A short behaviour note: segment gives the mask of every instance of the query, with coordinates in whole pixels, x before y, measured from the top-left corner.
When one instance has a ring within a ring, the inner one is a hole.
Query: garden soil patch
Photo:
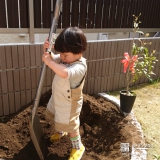
[[[142,139],[138,130],[135,125],[133,125],[131,116],[124,117],[116,106],[112,103],[97,95],[88,95],[84,94],[84,99],[82,111],[80,117],[81,122],[80,131],[82,137],[82,141],[86,149],[82,159],[83,160],[129,160],[131,155],[132,154],[124,155],[122,154],[120,145],[123,143],[130,143],[129,152],[131,153],[132,148],[131,147],[132,143],[141,143]],[[29,126],[29,118],[32,105],[29,105],[21,110],[15,115],[3,117],[0,117],[0,158],[7,160],[40,160],[34,146],[30,137]],[[44,132],[45,140],[47,148],[46,155],[46,160],[67,160],[69,156],[71,149],[71,143],[68,136],[64,137],[58,142],[52,143],[49,140],[50,135],[54,134],[54,125],[50,121],[46,119],[44,113],[46,106],[52,92],[48,92],[42,96],[40,101],[40,105],[37,112],[40,118],[40,122],[42,126]]]

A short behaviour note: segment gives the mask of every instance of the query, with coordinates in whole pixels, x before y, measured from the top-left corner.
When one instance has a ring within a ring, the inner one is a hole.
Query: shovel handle
[[[42,65],[42,67],[40,77],[37,90],[36,93],[36,95],[31,113],[31,119],[32,123],[33,123],[35,115],[36,114],[40,99],[42,89],[45,75],[46,71],[46,66],[44,62]],[[57,28],[59,15],[61,4],[63,0],[57,0],[56,3],[54,15],[52,22],[52,23],[49,34],[49,42],[52,46],[53,45],[52,42],[53,42],[52,39],[54,35],[55,37],[55,33]],[[50,52],[51,52],[51,50],[47,50]],[[50,49],[52,47],[51,45]]]

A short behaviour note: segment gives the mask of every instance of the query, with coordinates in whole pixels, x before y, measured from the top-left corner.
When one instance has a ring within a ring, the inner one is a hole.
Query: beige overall
[[[70,88],[70,84],[69,79],[66,79],[62,78],[56,74],[53,81],[52,86],[52,95],[47,106],[46,114],[48,118],[54,120],[55,126],[55,130],[58,131],[62,131],[71,133],[74,132],[78,132],[80,123],[79,116],[82,108],[83,100],[83,96],[82,92],[85,76],[79,86],[79,87],[72,89]]]

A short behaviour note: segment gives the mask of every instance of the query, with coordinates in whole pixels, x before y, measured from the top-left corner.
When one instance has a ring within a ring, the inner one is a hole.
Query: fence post
[[[34,16],[33,5],[34,1],[33,0],[29,0],[29,39],[30,43],[34,43]]]

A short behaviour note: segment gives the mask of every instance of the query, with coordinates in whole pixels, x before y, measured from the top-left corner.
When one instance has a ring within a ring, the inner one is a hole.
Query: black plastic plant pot
[[[127,93],[126,95],[127,91],[123,90],[121,91],[120,92],[120,109],[121,111],[126,113],[130,113],[134,104],[136,98],[136,94],[134,92],[130,91],[131,95],[127,95]]]

